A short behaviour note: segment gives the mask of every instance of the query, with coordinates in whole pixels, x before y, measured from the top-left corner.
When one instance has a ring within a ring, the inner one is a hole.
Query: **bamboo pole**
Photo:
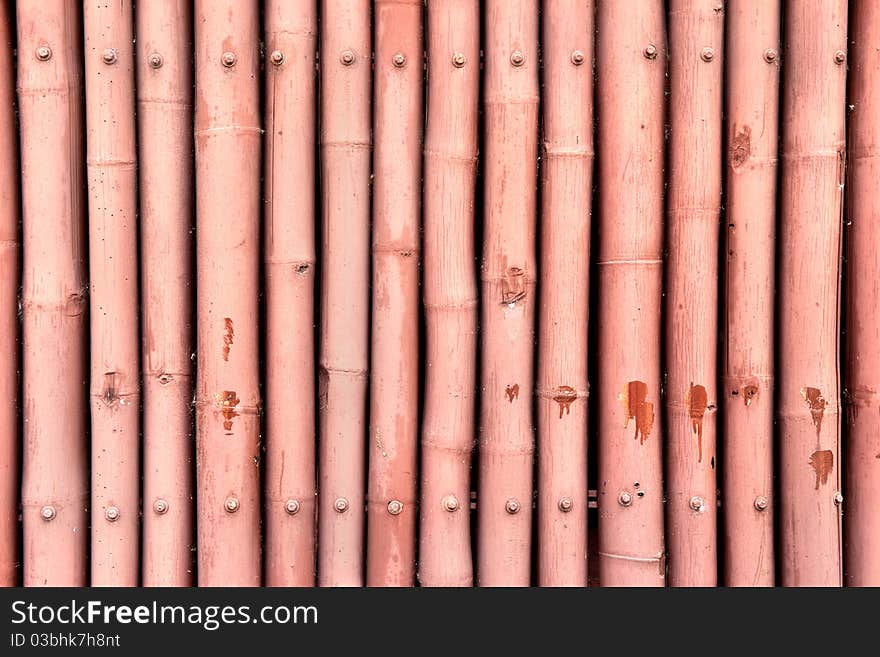
[[[714,586],[717,580],[716,497],[717,323],[718,252],[721,175],[722,56],[724,19],[722,3],[717,0],[672,0],[669,4],[670,94],[669,185],[667,208],[667,245],[666,406],[668,426],[667,465],[667,534],[669,581],[672,586]]]
[[[849,181],[847,311],[846,401],[848,405],[849,430],[846,469],[846,489],[849,493],[846,512],[846,584],[852,586],[880,586],[880,515],[875,501],[880,493],[880,448],[876,439],[880,431],[880,396],[880,312],[877,287],[880,276],[880,262],[877,257],[877,246],[880,242],[880,122],[880,55],[875,45],[880,39],[880,6],[875,2],[859,0],[850,7],[852,55],[850,69]]]
[[[20,203],[17,131],[15,109],[14,34],[14,7],[7,1],[0,4],[0,108],[0,399],[5,400],[0,410],[0,495],[4,503],[0,511],[0,587],[17,585],[19,574],[18,504],[19,494],[18,355],[18,319],[17,314],[20,267],[19,216]]]
[[[724,581],[728,586],[773,586],[774,580],[773,447],[773,372],[775,241],[780,25],[780,3],[763,0],[738,0],[727,4],[727,160],[727,241],[724,352],[721,395],[724,401]]]
[[[141,3],[136,10],[137,83],[140,183],[142,328],[144,460],[143,487],[144,500],[142,577],[144,586],[191,586],[193,582],[192,416],[191,405],[193,390],[193,268],[192,55],[192,3],[185,0],[164,0]]]
[[[579,0],[543,0],[543,56],[544,72],[542,201],[541,224],[541,285],[537,384],[538,442],[538,583],[543,586],[586,586],[587,580],[587,361],[589,300],[590,220],[593,158],[592,77],[594,4]]]
[[[369,330],[370,158],[371,135],[370,106],[371,44],[370,1],[322,0],[320,143],[322,198],[322,225],[321,338],[318,390],[319,394],[318,578],[321,586],[359,586],[364,583],[363,556],[367,382]]]
[[[598,170],[599,215],[598,246],[599,297],[597,314],[599,358],[597,364],[599,511],[599,573],[602,586],[664,586],[665,564],[663,501],[663,429],[661,408],[661,325],[663,285],[663,176],[666,43],[664,5],[662,1],[631,3],[602,0],[598,3],[597,58]]]
[[[539,105],[538,1],[530,0],[515,3],[504,0],[486,0],[485,6],[485,86],[484,99],[485,140],[484,245],[482,265],[482,393],[480,417],[479,501],[478,512],[478,583],[483,586],[528,585],[530,580],[533,445],[532,426],[534,299],[536,275],[535,234],[538,111]]]
[[[787,2],[784,9],[785,76],[782,101],[782,172],[780,188],[779,291],[779,376],[778,411],[780,444],[781,583],[785,586],[839,586],[841,582],[840,454],[839,433],[838,307],[840,242],[844,172],[847,2],[840,0],[823,0],[811,3]]]
[[[139,403],[137,252],[137,181],[134,106],[133,16],[131,2],[126,0],[111,4],[91,0],[84,3],[87,160],[89,191],[89,239],[91,299],[91,389],[92,489],[91,581],[93,586],[136,586],[139,581]]]
[[[266,382],[265,575],[268,586],[313,586],[315,581],[315,434],[314,354],[315,224],[315,172],[317,1],[272,0],[264,5],[265,37],[265,150],[264,154],[265,208],[264,247],[266,311]]]
[[[197,245],[197,365],[196,406],[198,583],[202,586],[257,586],[261,581],[259,464],[260,460],[260,402],[258,359],[258,301],[261,133],[259,110],[259,8],[256,2],[198,0],[195,4],[196,84],[195,134]]]
[[[375,0],[374,152],[373,255],[369,463],[367,507],[367,585],[372,586],[413,586],[415,578],[416,508],[418,465],[419,335],[419,277],[423,51],[422,30],[422,0]]]
[[[83,586],[87,584],[88,537],[87,376],[87,296],[82,115],[82,24],[77,3],[21,0],[17,3],[19,112],[21,136],[23,224],[23,463],[22,482],[24,586]]]
[[[424,417],[422,426],[421,495],[419,534],[419,581],[422,586],[472,586],[473,580],[469,503],[471,458],[474,446],[477,330],[477,294],[474,235],[474,214],[478,129],[480,34],[480,3],[476,0],[429,0],[427,7],[428,100],[424,154],[424,272],[423,295],[426,331]]]

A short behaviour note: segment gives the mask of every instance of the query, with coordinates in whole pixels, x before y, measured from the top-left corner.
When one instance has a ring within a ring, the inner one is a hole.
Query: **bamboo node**
[[[117,51],[112,48],[108,48],[103,51],[102,56],[102,60],[105,64],[110,65],[115,64],[118,59]]]
[[[51,48],[47,45],[40,45],[35,51],[35,55],[38,60],[43,62],[47,61],[51,58],[52,54]]]
[[[156,69],[160,68],[163,64],[163,60],[162,56],[158,53],[151,53],[148,58],[148,63],[151,68]]]

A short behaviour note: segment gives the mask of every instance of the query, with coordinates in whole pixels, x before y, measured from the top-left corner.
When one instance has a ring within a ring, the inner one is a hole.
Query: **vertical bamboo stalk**
[[[94,586],[137,586],[139,579],[139,405],[137,231],[137,181],[134,106],[133,16],[131,3],[126,0],[111,4],[90,0],[84,3],[87,156],[89,192],[89,236],[91,303],[91,352],[92,490],[91,581]]]
[[[780,3],[763,0],[738,0],[728,3],[726,68],[727,106],[727,244],[725,314],[725,345],[721,392],[724,403],[725,432],[724,447],[724,582],[730,586],[772,586],[774,582],[773,457],[773,369],[776,188],[779,91]]]
[[[315,574],[315,396],[314,392],[315,184],[317,1],[272,0],[264,5],[266,67],[265,74],[265,150],[264,154],[265,206],[264,247],[266,310],[266,438],[265,518],[266,522],[265,565],[266,583],[270,586],[314,586]]]
[[[877,246],[880,242],[880,96],[880,51],[875,47],[880,39],[880,4],[866,0],[859,0],[851,6],[851,34],[852,54],[850,70],[849,182],[848,239],[846,401],[848,405],[849,432],[846,468],[846,489],[849,493],[846,512],[846,584],[854,586],[880,586],[880,515],[876,501],[880,493],[880,444],[876,438],[880,433],[880,359],[880,309],[877,302],[880,277],[880,261],[877,256]]]
[[[367,584],[371,586],[413,586],[415,577],[415,536],[418,454],[419,343],[419,275],[423,51],[422,32],[422,0],[375,0],[374,156],[372,339],[371,351],[369,465],[367,508]]]
[[[424,273],[423,294],[426,330],[426,359],[422,451],[419,560],[419,582],[425,586],[471,586],[473,582],[469,505],[471,460],[475,433],[476,354],[477,337],[477,294],[474,234],[474,214],[478,128],[480,33],[480,3],[476,0],[429,0],[427,7],[428,98],[424,156]]]
[[[23,466],[22,481],[24,586],[83,586],[87,584],[88,507],[87,408],[87,298],[82,113],[82,25],[78,3],[21,0],[17,3],[19,111],[21,138],[23,223]],[[136,517],[134,506],[128,511]]]
[[[193,367],[191,356],[194,348],[192,318],[193,239],[192,81],[192,3],[186,0],[163,0],[138,4],[136,13],[137,83],[140,183],[142,328],[144,435],[144,501],[142,577],[144,586],[191,586],[193,581],[192,419]]]
[[[485,173],[484,244],[482,267],[482,394],[480,420],[481,437],[479,469],[478,542],[478,583],[483,586],[528,585],[530,581],[533,446],[532,425],[533,361],[536,266],[535,243],[536,215],[537,139],[539,103],[538,0],[486,0],[485,6],[485,85],[484,102],[486,166]]]
[[[668,426],[667,465],[667,542],[669,558],[669,583],[674,586],[714,586],[717,580],[716,493],[717,328],[718,250],[721,183],[723,4],[718,0],[671,0],[669,4],[670,96],[669,176],[667,252],[666,405]]]
[[[370,105],[371,45],[370,1],[322,0],[320,143],[323,229],[321,299],[322,313],[319,376],[319,396],[318,577],[321,586],[359,586],[363,584],[363,556],[367,382],[369,329],[370,167],[371,127]]]
[[[664,586],[665,578],[663,498],[663,433],[661,403],[661,336],[663,256],[663,177],[666,40],[663,0],[634,3],[600,0],[598,8],[597,61],[598,160],[599,221],[598,246],[599,303],[597,307],[598,351],[597,375],[599,504],[599,573],[602,586]]]
[[[15,112],[14,31],[14,15],[12,3],[4,2],[0,6],[0,107],[0,399],[5,400],[0,410],[0,499],[4,500],[0,513],[0,586],[14,586],[18,581],[19,550],[18,541],[19,460],[18,397],[18,322],[17,311],[20,268],[19,215],[20,206],[17,131]]]
[[[785,75],[782,104],[782,172],[780,188],[779,293],[779,376],[778,411],[780,440],[781,583],[786,586],[839,586],[841,582],[840,454],[839,427],[838,311],[840,242],[844,174],[847,4],[844,0],[819,0],[810,3],[786,2],[784,11]]]
[[[541,220],[541,284],[537,386],[538,440],[538,583],[543,586],[585,586],[587,582],[587,371],[587,330],[589,310],[590,220],[593,154],[592,117],[593,3],[579,0],[543,0],[543,55],[544,71],[542,205]]]
[[[261,584],[259,476],[260,446],[260,402],[258,360],[258,301],[261,133],[259,109],[259,8],[256,2],[198,0],[195,4],[196,82],[195,134],[197,245],[197,381],[196,386],[198,582],[202,586],[253,586]]]

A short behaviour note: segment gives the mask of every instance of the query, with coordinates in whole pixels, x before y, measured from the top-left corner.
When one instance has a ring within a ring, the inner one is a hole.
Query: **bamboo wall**
[[[0,583],[31,586],[531,586],[880,586],[880,187],[880,6],[872,0],[374,0],[113,0],[3,0],[0,13],[0,454]]]

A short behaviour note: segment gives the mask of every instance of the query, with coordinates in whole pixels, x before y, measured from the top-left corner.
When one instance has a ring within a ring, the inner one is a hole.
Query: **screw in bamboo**
[[[139,406],[137,230],[137,186],[134,83],[133,15],[131,1],[110,4],[92,0],[84,3],[87,168],[89,193],[89,253],[91,296],[91,436],[92,440],[91,555],[91,583],[96,586],[136,586],[139,581]]]
[[[812,3],[786,2],[784,9],[785,72],[782,93],[782,173],[780,181],[778,348],[778,407],[780,450],[780,573],[783,586],[839,586],[841,582],[841,552],[838,333],[839,264],[844,172],[847,2],[840,0],[820,0]]]
[[[593,154],[593,120],[592,75],[594,3],[579,0],[543,0],[543,147],[538,364],[536,388],[538,429],[537,580],[541,586],[586,586],[587,580],[587,347],[589,296],[590,226]]]
[[[260,52],[259,9],[257,2],[197,0],[194,8],[196,81],[195,136],[197,252],[197,353],[196,408],[198,585],[203,586],[257,586],[261,582],[259,465],[260,461],[260,402],[258,359],[258,307],[261,141],[259,83]]]
[[[482,370],[480,418],[479,498],[477,532],[477,580],[482,586],[527,586],[530,582],[533,446],[532,425],[533,355],[536,267],[535,243],[538,115],[539,105],[538,1],[489,0],[484,4],[485,58],[483,107],[485,126],[484,237],[482,267]]]
[[[723,483],[724,514],[724,582],[730,586],[773,586],[774,580],[773,447],[773,372],[775,240],[780,41],[780,3],[763,0],[739,0],[727,3],[726,56],[727,121],[726,188],[727,247],[724,309],[724,342],[721,396],[724,400]]]
[[[321,42],[320,169],[322,193],[322,241],[321,320],[319,380],[318,584],[324,586],[361,586],[364,582],[364,527],[367,382],[369,335],[371,88],[371,17],[369,0],[321,0]]]
[[[427,114],[424,153],[424,267],[423,298],[425,317],[425,383],[421,449],[421,493],[419,535],[419,583],[424,586],[472,586],[473,580],[470,522],[470,469],[474,443],[477,341],[477,275],[475,263],[474,213],[478,136],[480,57],[480,4],[478,0],[430,0],[427,5]]]
[[[669,583],[674,586],[714,586],[717,580],[716,493],[717,319],[719,213],[721,192],[723,4],[720,0],[671,0],[669,7],[669,73],[670,87],[669,184],[667,211],[666,387],[666,408],[668,427],[667,456],[667,536]]]
[[[413,586],[415,578],[418,452],[419,349],[419,276],[423,78],[422,0],[374,0],[375,57],[373,91],[374,157],[372,261],[373,265],[368,493],[367,498],[367,586]]]
[[[0,410],[0,499],[4,500],[0,513],[0,586],[14,586],[18,581],[19,573],[18,518],[19,482],[18,373],[18,291],[20,270],[19,213],[20,208],[18,146],[15,106],[14,37],[13,8],[10,2],[0,5],[0,121],[0,399],[5,400]]]
[[[185,0],[163,0],[139,4],[136,13],[138,156],[140,171],[140,194],[143,393],[143,508],[142,581],[145,586],[190,586],[193,581],[192,419],[193,369],[193,279],[192,44],[192,3]]]
[[[666,55],[665,9],[662,0],[634,3],[600,0],[597,17],[597,99],[598,255],[599,297],[596,316],[598,341],[597,384],[594,388],[598,409],[599,539],[598,552],[600,583],[604,586],[664,586],[665,580],[663,481],[663,430],[661,408],[661,335],[663,280],[663,179]]]
[[[82,22],[78,3],[21,0],[17,3],[18,87],[22,176],[23,240],[22,329],[23,343],[23,452],[22,493],[24,586],[85,586],[88,582],[88,522],[87,361],[87,318],[86,231],[82,118]]]
[[[849,493],[845,518],[846,550],[845,554],[846,584],[853,586],[880,586],[880,517],[876,501],[880,492],[880,450],[876,437],[880,432],[880,397],[876,394],[880,389],[880,310],[877,306],[877,283],[880,279],[880,263],[876,253],[880,238],[880,148],[880,53],[874,45],[880,40],[880,6],[875,2],[860,0],[852,5],[850,10],[852,54],[850,68],[849,177],[846,302],[847,323],[846,398],[849,431],[846,456],[846,489]]]
[[[313,586],[315,579],[315,431],[314,357],[315,227],[315,173],[317,1],[272,0],[264,5],[265,42],[264,241],[266,324],[266,383],[265,577],[268,586]]]

